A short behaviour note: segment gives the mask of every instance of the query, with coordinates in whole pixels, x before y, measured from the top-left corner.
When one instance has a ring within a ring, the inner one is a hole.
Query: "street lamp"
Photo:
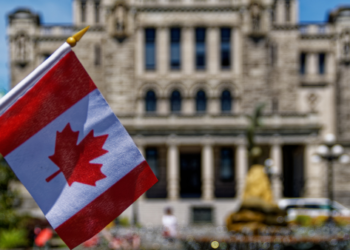
[[[312,156],[312,162],[321,162],[322,159],[327,161],[328,180],[328,184],[327,186],[328,190],[329,206],[329,217],[328,221],[331,222],[333,221],[333,202],[334,198],[333,189],[333,162],[338,161],[341,163],[345,164],[350,161],[350,157],[344,153],[344,149],[340,144],[336,144],[336,140],[334,134],[327,134],[324,138],[324,144],[318,146],[317,150],[317,154]]]

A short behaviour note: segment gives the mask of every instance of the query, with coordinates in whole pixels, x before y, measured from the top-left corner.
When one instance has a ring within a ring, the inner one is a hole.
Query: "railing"
[[[68,36],[72,34],[73,34],[73,26],[42,26],[40,31],[41,35],[48,36]]]
[[[248,1],[246,0],[130,0],[130,4],[134,5],[143,6],[147,6],[156,5],[160,7],[163,7],[168,5],[172,7],[175,3],[177,5],[181,4],[181,6],[192,6],[221,5],[225,4],[225,5],[229,4],[230,5],[240,5],[244,4]]]
[[[192,115],[180,114],[155,114],[157,113],[149,114],[116,114],[125,126],[132,126],[136,125],[149,126],[155,126],[155,124],[160,127],[166,128],[168,126],[181,126],[182,128],[194,126],[200,129],[201,125],[218,127],[223,126],[233,126],[244,127],[248,125],[248,121],[245,114],[210,114],[197,115],[193,114]],[[318,127],[320,123],[319,117],[313,113],[300,113],[276,113],[266,114],[261,118],[267,128],[271,127],[289,127],[293,128],[302,127]]]
[[[301,35],[317,35],[330,34],[331,32],[330,27],[326,24],[309,24],[307,25],[299,25],[299,31]]]

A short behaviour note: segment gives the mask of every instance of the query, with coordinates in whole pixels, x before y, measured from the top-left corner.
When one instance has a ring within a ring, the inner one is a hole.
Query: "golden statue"
[[[226,224],[229,231],[243,232],[245,230],[251,231],[255,234],[257,234],[268,226],[280,227],[286,225],[285,220],[285,211],[279,209],[273,199],[272,191],[270,186],[270,182],[264,170],[264,166],[260,165],[253,165],[250,169],[247,175],[245,188],[240,209],[236,212],[231,214],[227,217]]]
[[[230,231],[243,232],[246,230],[253,232],[255,234],[259,234],[259,231],[264,230],[267,226],[271,226],[277,229],[286,226],[285,218],[286,212],[278,208],[277,204],[274,202],[271,188],[270,181],[264,170],[264,166],[256,164],[258,158],[261,152],[260,148],[256,146],[254,141],[255,131],[261,124],[259,119],[261,115],[264,104],[257,107],[252,116],[247,116],[251,120],[251,124],[247,130],[248,150],[250,159],[253,164],[249,170],[246,178],[245,187],[240,208],[238,211],[229,215],[226,220],[227,229]]]

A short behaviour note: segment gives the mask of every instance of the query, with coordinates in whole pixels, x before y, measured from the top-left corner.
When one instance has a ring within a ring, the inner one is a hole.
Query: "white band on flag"
[[[31,73],[19,83],[10,91],[2,98],[0,100],[0,115],[2,115],[6,110],[8,108],[14,103],[22,96],[36,83],[54,66],[57,62],[69,52],[71,51],[71,46],[66,42],[62,45],[46,60]]]

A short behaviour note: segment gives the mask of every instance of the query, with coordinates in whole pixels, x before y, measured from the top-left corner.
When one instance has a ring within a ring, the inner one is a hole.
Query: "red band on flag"
[[[117,217],[128,207],[142,194],[157,182],[157,179],[148,165],[146,161],[145,160],[120,180],[98,197],[68,220],[58,227],[55,230],[64,241],[70,249],[91,238],[99,232],[109,223]]]
[[[0,152],[4,157],[31,137],[72,106],[91,92],[97,88],[77,58],[75,54],[71,51],[66,55],[37,82],[33,87],[0,117]]]

